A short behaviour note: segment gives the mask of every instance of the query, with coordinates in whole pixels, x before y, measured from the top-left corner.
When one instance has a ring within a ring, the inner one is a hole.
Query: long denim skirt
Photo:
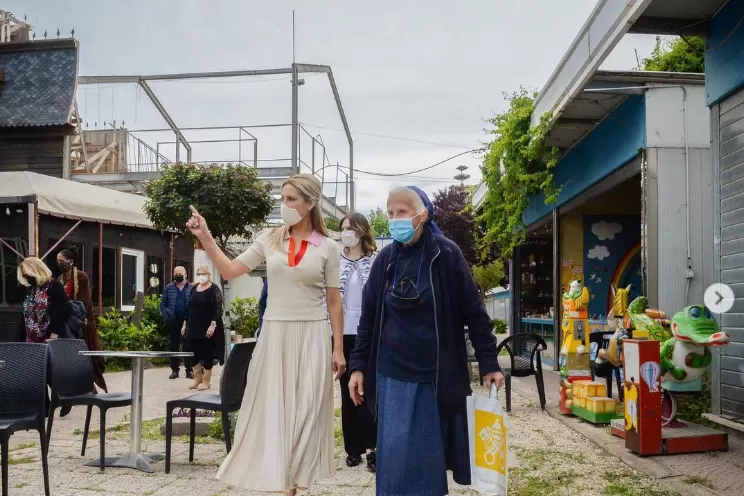
[[[434,386],[430,383],[410,383],[398,381],[378,374],[377,387],[378,435],[376,481],[376,496],[442,496],[448,494],[446,470],[451,469],[457,483],[470,484],[469,454],[467,436],[467,423],[465,415],[440,416]]]

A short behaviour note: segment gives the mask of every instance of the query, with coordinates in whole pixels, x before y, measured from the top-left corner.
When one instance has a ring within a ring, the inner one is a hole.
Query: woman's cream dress
[[[233,447],[217,472],[219,481],[241,488],[265,492],[286,492],[290,490],[308,488],[314,481],[332,477],[335,471],[333,447],[333,376],[331,364],[332,346],[328,333],[328,321],[323,305],[324,287],[339,287],[340,250],[335,242],[315,231],[308,240],[297,244],[295,257],[289,251],[290,239],[284,239],[284,252],[272,249],[266,233],[260,236],[249,249],[237,258],[251,269],[266,261],[269,286],[267,306],[260,335],[248,372],[246,389],[238,417]]]

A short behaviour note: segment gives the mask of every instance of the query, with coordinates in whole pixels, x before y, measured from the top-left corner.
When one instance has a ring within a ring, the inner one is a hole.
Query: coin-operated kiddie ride
[[[589,331],[588,307],[590,296],[588,289],[582,286],[578,280],[573,280],[570,285],[569,291],[564,293],[562,298],[563,304],[562,323],[561,328],[562,336],[559,362],[561,375],[560,398],[559,410],[565,414],[573,414],[574,398],[573,382],[580,380],[584,381],[591,380]],[[588,393],[597,392],[593,390],[587,390]]]
[[[671,320],[671,334],[661,342],[653,339],[655,333],[650,334],[651,340],[625,339],[623,343],[624,369],[624,419],[612,422],[612,433],[626,439],[626,448],[641,455],[686,453],[729,449],[727,434],[710,428],[675,420],[676,410],[676,394],[680,392],[695,393],[701,391],[701,377],[712,360],[711,347],[724,346],[729,343],[729,336],[720,330],[716,321],[705,306],[695,305],[678,312]]]

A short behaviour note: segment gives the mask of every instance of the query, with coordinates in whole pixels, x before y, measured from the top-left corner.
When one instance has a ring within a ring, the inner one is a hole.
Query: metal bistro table
[[[130,439],[129,452],[123,456],[113,457],[106,457],[104,463],[105,467],[119,467],[132,468],[143,472],[152,473],[153,469],[151,463],[163,460],[165,455],[157,453],[143,453],[141,449],[144,364],[145,360],[155,358],[194,357],[192,352],[161,352],[139,351],[81,351],[81,355],[94,356],[128,358],[132,359],[131,392],[132,400],[130,418]],[[87,466],[100,466],[100,458],[86,463]]]

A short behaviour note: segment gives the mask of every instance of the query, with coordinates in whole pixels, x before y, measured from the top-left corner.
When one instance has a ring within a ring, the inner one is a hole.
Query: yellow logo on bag
[[[474,446],[475,466],[490,470],[494,470],[505,476],[507,461],[507,430],[502,416],[490,412],[474,409],[474,438],[475,442]]]

